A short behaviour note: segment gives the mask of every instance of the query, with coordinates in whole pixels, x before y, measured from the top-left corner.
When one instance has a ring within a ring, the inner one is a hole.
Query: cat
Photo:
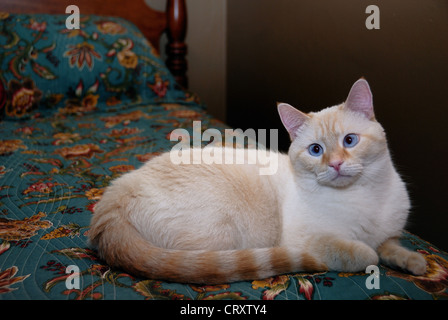
[[[393,166],[384,130],[375,118],[371,90],[366,80],[362,78],[354,83],[345,102],[339,105],[306,114],[285,103],[278,104],[279,117],[292,139],[288,154],[278,153],[277,173],[270,175],[259,175],[260,163],[244,164],[172,164],[168,151],[151,159],[140,168],[125,174],[113,181],[95,207],[89,234],[90,241],[97,249],[100,257],[110,265],[144,277],[184,283],[215,284],[266,278],[280,274],[303,271],[310,272],[329,270],[348,272],[365,271],[367,266],[383,263],[406,270],[416,276],[426,273],[426,262],[423,256],[400,246],[399,238],[407,221],[410,203],[405,184]],[[246,157],[255,156],[259,150],[251,149]],[[232,150],[223,148],[224,154]]]

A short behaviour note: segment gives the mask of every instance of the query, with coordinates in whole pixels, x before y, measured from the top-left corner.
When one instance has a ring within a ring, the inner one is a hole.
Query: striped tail
[[[236,250],[211,251],[203,250],[181,250],[165,249],[154,246],[144,239],[132,224],[118,215],[113,214],[94,215],[89,233],[91,243],[97,247],[100,257],[106,261],[110,266],[120,268],[132,274],[141,276],[150,279],[157,279],[181,283],[214,284],[228,283],[237,281],[261,279],[285,273],[301,271],[315,271],[328,269],[325,265],[317,261],[310,255],[291,248],[279,247]]]

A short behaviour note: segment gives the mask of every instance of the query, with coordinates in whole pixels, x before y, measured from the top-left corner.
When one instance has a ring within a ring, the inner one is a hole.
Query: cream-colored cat
[[[274,175],[259,175],[260,164],[173,164],[168,153],[153,158],[139,169],[124,175],[112,182],[95,208],[89,236],[102,258],[110,265],[153,279],[209,284],[258,279],[289,272],[332,270],[351,272],[364,271],[368,265],[377,265],[380,257],[384,263],[405,269],[418,276],[426,272],[426,263],[423,257],[400,246],[398,239],[405,225],[410,205],[405,186],[393,166],[383,129],[374,116],[371,92],[367,82],[361,79],[354,84],[345,103],[314,113],[305,114],[286,104],[278,104],[279,114],[292,140],[288,155],[278,153],[278,169]],[[253,149],[246,156],[256,156],[258,151]]]

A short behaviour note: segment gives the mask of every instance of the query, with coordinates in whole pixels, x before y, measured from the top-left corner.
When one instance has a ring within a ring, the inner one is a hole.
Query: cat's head
[[[388,152],[386,139],[384,131],[380,124],[376,121],[373,108],[372,95],[370,88],[366,80],[360,79],[352,87],[345,103],[324,109],[319,112],[306,114],[285,103],[278,104],[278,109],[282,122],[289,133],[292,141],[289,151],[289,155],[296,173],[301,176],[313,179],[320,185],[340,188],[352,185],[360,176],[365,175],[371,165],[375,164],[380,158]]]

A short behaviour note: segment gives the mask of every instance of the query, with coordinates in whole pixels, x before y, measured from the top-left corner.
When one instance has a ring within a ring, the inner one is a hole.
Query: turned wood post
[[[185,0],[167,0],[167,28],[168,42],[166,46],[166,52],[167,58],[166,63],[178,83],[186,89],[188,86],[188,80],[186,75],[187,67],[186,55],[187,51],[187,46],[184,41],[185,40],[187,24],[187,16]]]

